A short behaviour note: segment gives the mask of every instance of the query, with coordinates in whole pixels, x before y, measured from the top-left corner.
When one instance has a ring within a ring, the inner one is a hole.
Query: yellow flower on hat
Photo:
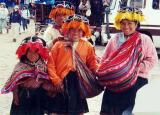
[[[118,12],[115,18],[115,20],[114,25],[116,29],[120,30],[120,22],[125,19],[132,21],[135,21],[140,22],[144,21],[144,16],[142,12],[142,11],[137,8],[124,7],[126,8],[121,8]]]

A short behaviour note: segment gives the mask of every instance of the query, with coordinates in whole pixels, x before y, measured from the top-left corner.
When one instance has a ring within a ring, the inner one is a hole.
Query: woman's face
[[[35,62],[39,59],[40,55],[38,54],[38,50],[33,51],[29,49],[26,56],[27,56],[27,59],[31,62]]]
[[[137,23],[133,21],[126,20],[122,20],[120,23],[120,25],[121,31],[125,34],[123,35],[127,35],[127,36],[132,34],[136,31],[137,25]]]
[[[68,37],[69,37],[71,41],[75,41],[78,40],[83,37],[83,33],[84,34],[82,29],[76,28],[72,29],[70,29],[68,33]]]

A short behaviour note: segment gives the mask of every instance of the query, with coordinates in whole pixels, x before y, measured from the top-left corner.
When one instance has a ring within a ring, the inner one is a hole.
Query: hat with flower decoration
[[[90,37],[91,36],[91,32],[89,24],[89,20],[85,17],[81,15],[75,14],[70,16],[69,16],[64,20],[64,24],[62,26],[62,30],[63,34],[67,33],[69,29],[76,29],[77,28],[82,29],[82,30],[84,33],[84,37]]]
[[[125,7],[124,7],[120,9],[117,14],[115,18],[115,20],[114,24],[116,28],[116,29],[120,30],[120,22],[125,19],[130,20],[128,21],[133,21],[140,22],[144,21],[144,16],[141,10],[137,8]]]
[[[69,2],[65,1],[56,1],[53,6],[51,11],[49,15],[49,18],[54,18],[57,17],[55,16],[59,14],[68,15],[66,16],[71,15],[75,14],[75,9],[73,4]]]

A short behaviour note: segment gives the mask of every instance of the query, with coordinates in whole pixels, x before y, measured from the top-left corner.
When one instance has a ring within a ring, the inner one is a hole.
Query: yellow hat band
[[[120,27],[120,22],[125,19],[132,21],[135,21],[140,22],[144,21],[144,16],[140,10],[136,8],[126,8],[124,9],[120,9],[117,14],[115,18],[115,20],[114,24],[117,30],[118,29],[119,31]]]

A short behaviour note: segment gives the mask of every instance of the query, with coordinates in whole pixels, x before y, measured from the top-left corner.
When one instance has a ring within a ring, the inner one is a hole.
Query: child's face
[[[29,49],[26,56],[27,56],[27,59],[32,62],[36,62],[39,58],[40,57],[38,53],[38,50],[33,51]]]
[[[62,14],[57,14],[54,20],[55,20],[56,23],[61,26],[63,22],[66,17],[66,15]]]
[[[82,38],[84,33],[83,33],[82,29],[76,28],[72,29],[70,29],[68,33],[68,37],[69,37],[71,41],[74,41],[79,39]]]

